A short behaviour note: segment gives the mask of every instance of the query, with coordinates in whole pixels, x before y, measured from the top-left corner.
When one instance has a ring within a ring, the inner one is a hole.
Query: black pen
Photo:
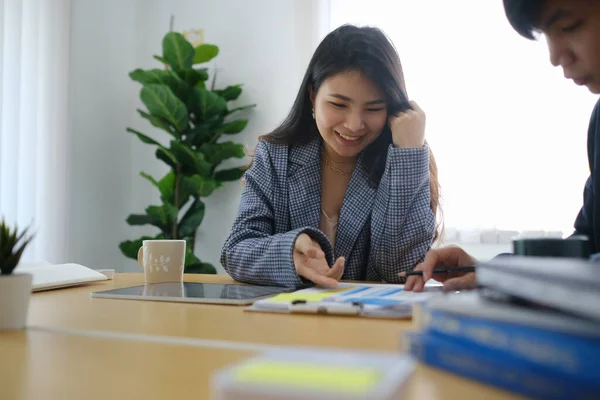
[[[439,274],[459,272],[475,272],[475,266],[462,266],[458,267],[439,269],[434,269],[433,274]],[[398,274],[399,277],[405,277],[413,275],[417,275],[422,276],[424,272],[421,270],[415,270],[411,271],[405,271]]]

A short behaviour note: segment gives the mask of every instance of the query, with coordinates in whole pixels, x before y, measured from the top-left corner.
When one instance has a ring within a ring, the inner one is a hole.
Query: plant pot
[[[26,326],[28,310],[32,287],[32,275],[25,273],[15,273],[7,275],[0,275],[0,330],[7,330],[22,329]]]

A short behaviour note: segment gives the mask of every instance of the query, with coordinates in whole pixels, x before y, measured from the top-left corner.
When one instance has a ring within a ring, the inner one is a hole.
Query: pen
[[[433,274],[453,273],[456,272],[475,272],[475,266],[462,266],[460,267],[448,268],[438,269],[434,269]],[[399,277],[405,277],[413,275],[417,275],[422,276],[424,272],[421,270],[415,270],[411,271],[403,271],[398,274]]]

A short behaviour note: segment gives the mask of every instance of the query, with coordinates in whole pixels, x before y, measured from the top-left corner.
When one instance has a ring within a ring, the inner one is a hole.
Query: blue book
[[[449,340],[443,336],[430,333],[409,333],[405,335],[407,349],[411,355],[420,361],[433,367],[442,369],[459,375],[526,396],[538,399],[597,399],[600,392],[600,381],[597,385],[585,384],[575,381],[555,371],[520,360],[506,353],[499,352],[495,353],[478,351],[475,347]]]
[[[452,342],[467,346],[478,352],[505,353],[523,361],[555,370],[577,381],[595,383],[600,387],[600,339],[586,336],[580,336],[529,326],[503,322],[484,318],[465,315],[460,315],[438,310],[425,309],[422,327],[427,331],[444,336]]]

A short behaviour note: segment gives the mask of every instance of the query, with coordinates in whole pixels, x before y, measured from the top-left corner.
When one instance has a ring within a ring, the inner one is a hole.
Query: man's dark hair
[[[505,13],[512,27],[522,36],[529,39],[535,39],[534,32],[536,31],[541,9],[545,1],[546,0],[503,0]]]

